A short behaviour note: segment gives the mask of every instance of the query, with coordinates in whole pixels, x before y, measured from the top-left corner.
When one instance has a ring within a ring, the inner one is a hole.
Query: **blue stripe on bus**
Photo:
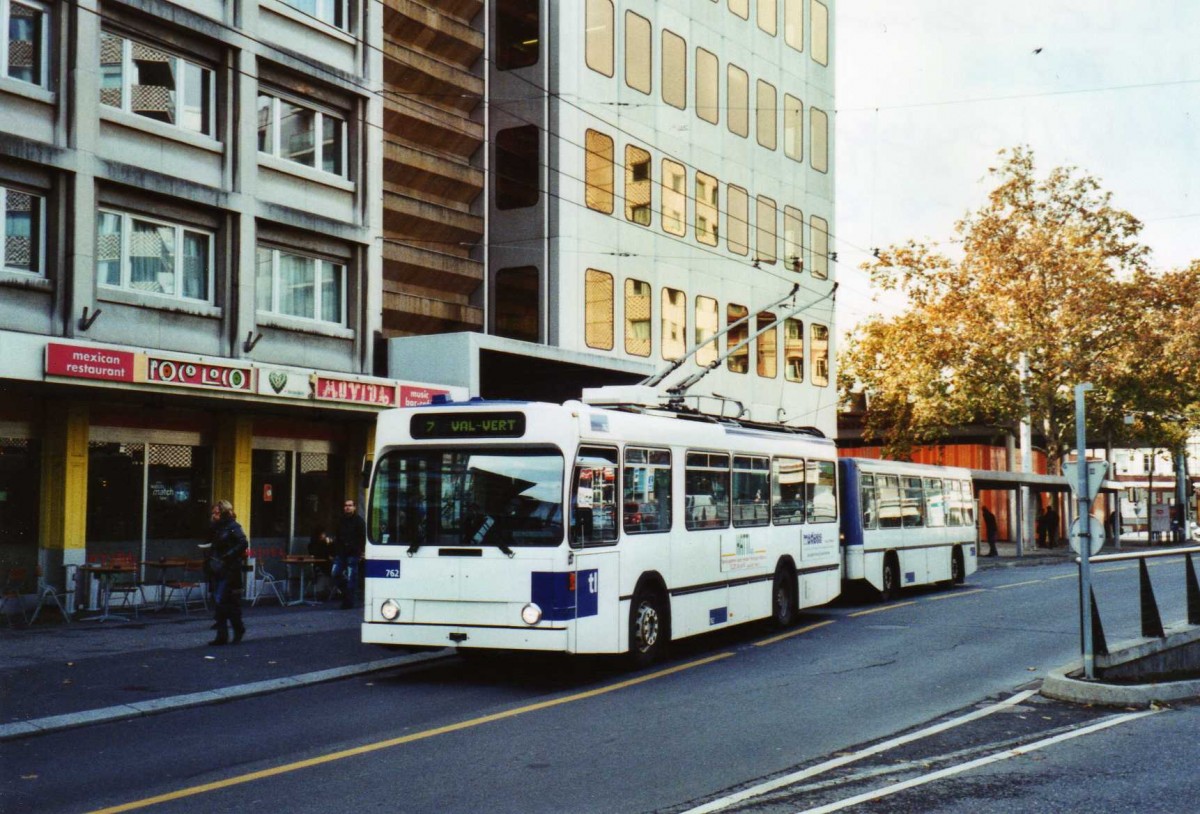
[[[598,615],[598,570],[593,569],[576,572],[531,572],[531,600],[543,610],[543,618],[548,621],[561,621]],[[576,591],[570,590],[570,578],[576,576]]]
[[[366,559],[364,575],[369,578],[399,578],[400,574],[400,560],[388,560]]]

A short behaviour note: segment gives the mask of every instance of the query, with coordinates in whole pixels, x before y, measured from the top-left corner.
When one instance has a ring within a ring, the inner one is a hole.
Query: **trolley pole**
[[[1092,383],[1082,383],[1075,386],[1076,418],[1076,435],[1078,462],[1078,483],[1076,494],[1078,505],[1077,516],[1082,534],[1079,547],[1080,563],[1080,598],[1082,653],[1085,680],[1094,680],[1094,656],[1092,622],[1090,561],[1091,547],[1091,526],[1089,488],[1089,473],[1087,461],[1085,410],[1085,393],[1093,388]]]

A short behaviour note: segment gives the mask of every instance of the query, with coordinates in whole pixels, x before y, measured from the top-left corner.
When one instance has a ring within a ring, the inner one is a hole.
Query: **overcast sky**
[[[895,311],[895,299],[872,304],[874,292],[860,266],[872,249],[914,239],[940,242],[952,238],[955,220],[982,205],[991,184],[985,175],[1000,149],[1026,143],[1033,149],[1040,176],[1053,166],[1073,165],[1098,178],[1115,202],[1144,222],[1143,241],[1153,249],[1152,265],[1166,269],[1200,258],[1200,0],[840,0],[836,7],[836,235],[831,249],[838,252],[838,321],[843,332],[872,311]]]

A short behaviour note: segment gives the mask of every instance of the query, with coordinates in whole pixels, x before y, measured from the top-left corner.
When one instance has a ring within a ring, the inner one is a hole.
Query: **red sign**
[[[131,352],[84,346],[47,343],[46,370],[47,375],[75,377],[113,381],[130,382],[134,381],[134,366],[135,354]]]
[[[449,391],[440,389],[417,387],[402,385],[400,388],[400,406],[416,406],[432,404],[434,396],[441,395],[448,395]]]
[[[349,402],[386,407],[396,406],[396,385],[391,383],[364,382],[316,376],[315,380],[314,395],[316,399],[321,400]]]
[[[146,377],[147,381],[155,383],[249,392],[252,388],[253,377],[251,368],[233,367],[206,363],[182,361],[149,357]]]
[[[263,501],[268,503],[273,501],[273,486],[269,483],[263,483]]]

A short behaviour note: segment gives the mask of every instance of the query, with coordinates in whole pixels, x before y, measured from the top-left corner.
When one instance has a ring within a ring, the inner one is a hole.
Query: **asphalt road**
[[[849,600],[809,613],[784,637],[758,625],[679,643],[668,662],[635,674],[606,659],[448,659],[415,668],[3,744],[0,796],[5,814],[106,809],[198,812],[268,807],[283,811],[497,812],[789,811],[840,810],[846,800],[868,795],[851,810],[876,812],[1181,811],[1179,801],[1200,799],[1193,766],[1200,753],[1196,707],[1183,707],[1137,717],[1118,711],[1072,707],[1021,693],[1049,670],[1077,658],[1079,643],[1074,566],[1045,565],[982,571],[960,588],[917,591],[885,605]],[[1137,573],[1128,565],[1097,572],[1097,592],[1110,642],[1137,632]],[[1182,617],[1183,583],[1154,568],[1165,618]],[[912,783],[876,798],[878,791]]]

